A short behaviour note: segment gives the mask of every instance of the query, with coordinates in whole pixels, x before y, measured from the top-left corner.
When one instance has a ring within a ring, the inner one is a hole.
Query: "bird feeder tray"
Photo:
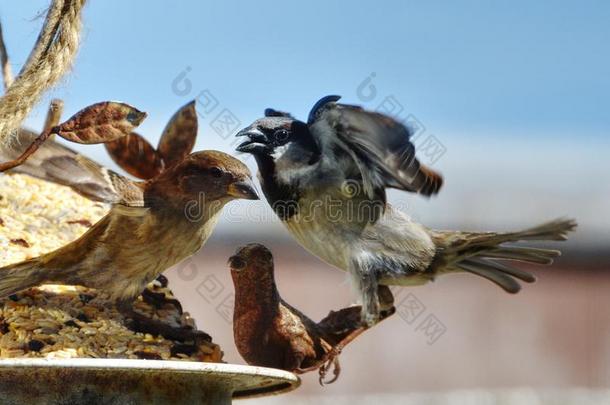
[[[34,403],[61,404],[230,404],[234,398],[249,398],[287,392],[300,386],[300,379],[293,374],[282,370],[239,365],[195,362],[120,359],[93,359],[85,358],[59,359],[23,358],[0,360],[0,396],[3,404],[30,404]]]

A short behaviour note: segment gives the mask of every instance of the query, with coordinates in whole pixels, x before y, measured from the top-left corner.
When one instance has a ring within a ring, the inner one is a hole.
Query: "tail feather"
[[[517,293],[521,288],[520,284],[508,274],[484,263],[476,262],[472,260],[463,260],[457,264],[458,267],[466,271],[483,277],[495,283],[509,293]]]
[[[557,219],[520,232],[518,232],[505,234],[505,237],[510,237],[511,239],[505,241],[533,240],[542,241],[540,240],[557,241],[563,241],[567,240],[567,233],[573,231],[577,226],[576,220],[568,219]]]
[[[31,259],[26,261],[0,268],[0,298],[4,298],[21,291],[38,285],[45,281],[41,275],[45,273],[41,267],[39,259]]]
[[[575,221],[571,219],[558,219],[541,225],[518,232],[500,233],[491,232],[487,233],[466,232],[457,234],[458,238],[455,248],[465,247],[471,249],[478,247],[488,248],[497,246],[503,243],[522,241],[563,241],[567,240],[567,234],[575,229],[577,225]]]
[[[536,281],[535,276],[523,270],[513,267],[485,258],[470,258],[468,262],[479,267],[488,269],[491,271],[501,272],[509,275],[525,282],[531,283]]]
[[[528,241],[562,241],[567,239],[568,232],[573,231],[577,225],[574,220],[559,219],[520,232],[504,233],[454,233],[447,238],[449,242],[443,249],[444,261],[449,270],[465,271],[485,278],[495,283],[511,294],[519,291],[521,287],[516,279],[529,283],[535,281],[535,277],[530,273],[502,263],[506,261],[519,261],[528,263],[548,265],[552,263],[554,258],[560,256],[561,252],[557,250],[515,246],[503,246],[502,244],[509,242]]]
[[[485,252],[485,256],[491,258],[503,260],[511,260],[544,265],[552,264],[554,258],[560,256],[561,252],[558,250],[546,249],[542,249],[526,247],[504,246],[500,246],[500,247],[486,251]]]

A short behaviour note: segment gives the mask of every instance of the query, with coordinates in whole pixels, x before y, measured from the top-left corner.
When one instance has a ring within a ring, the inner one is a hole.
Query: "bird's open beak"
[[[230,184],[228,190],[228,194],[233,197],[239,199],[258,200],[259,197],[251,180],[247,180],[243,181],[240,181]]]
[[[247,128],[237,133],[236,137],[247,137],[248,139],[237,146],[236,149],[239,153],[240,152],[255,154],[266,154],[271,152],[273,149],[269,147],[269,139],[264,133],[259,130],[255,128]]]

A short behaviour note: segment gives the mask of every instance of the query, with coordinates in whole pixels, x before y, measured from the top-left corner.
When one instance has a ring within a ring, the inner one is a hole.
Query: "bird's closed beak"
[[[259,198],[254,186],[252,180],[248,179],[249,180],[240,181],[230,184],[228,190],[228,194],[233,197],[239,199],[258,200]]]
[[[258,129],[249,127],[237,133],[236,137],[247,137],[248,139],[237,146],[236,149],[239,153],[240,152],[255,154],[262,154],[271,152],[272,149],[268,146],[269,142],[267,135],[266,135]]]

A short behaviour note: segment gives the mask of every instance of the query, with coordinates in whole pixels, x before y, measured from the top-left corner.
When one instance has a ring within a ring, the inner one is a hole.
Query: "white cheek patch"
[[[276,147],[271,155],[274,159],[276,161],[280,160],[284,155],[288,152],[290,144],[285,144],[280,146]]]

